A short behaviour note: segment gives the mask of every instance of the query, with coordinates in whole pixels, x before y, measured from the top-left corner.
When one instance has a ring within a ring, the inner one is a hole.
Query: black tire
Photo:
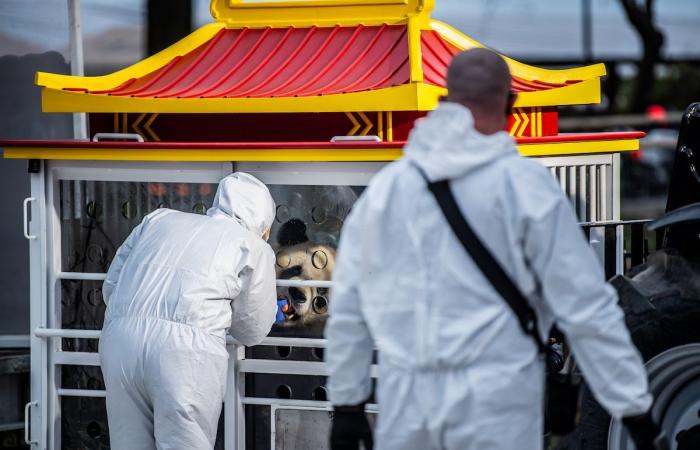
[[[700,300],[680,298],[677,292],[670,292],[665,296],[653,299],[654,310],[634,314],[628,312],[626,319],[633,341],[646,361],[667,350],[677,346],[692,343],[700,343]],[[558,450],[607,450],[608,434],[611,418],[594,398],[588,386],[584,385],[582,392],[579,423],[576,429],[562,439],[557,447]]]

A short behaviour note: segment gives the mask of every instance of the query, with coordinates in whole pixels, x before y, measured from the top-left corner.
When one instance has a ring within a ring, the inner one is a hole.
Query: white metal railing
[[[278,279],[275,284],[279,287],[299,287],[322,288],[332,288],[332,281],[318,280],[298,280]],[[71,272],[58,272],[55,279],[62,280],[93,281],[103,281],[106,277],[106,273],[93,273]]]

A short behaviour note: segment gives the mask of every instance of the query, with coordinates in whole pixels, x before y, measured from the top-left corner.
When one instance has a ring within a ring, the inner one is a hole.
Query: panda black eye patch
[[[303,270],[301,266],[297,265],[287,269],[286,269],[280,273],[279,278],[282,279],[289,279],[296,276],[300,276]]]

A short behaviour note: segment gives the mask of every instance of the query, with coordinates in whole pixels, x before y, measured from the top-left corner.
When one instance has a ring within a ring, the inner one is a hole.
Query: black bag
[[[546,429],[557,434],[565,434],[574,430],[579,400],[579,385],[573,381],[570,374],[558,374],[562,367],[552,361],[563,360],[555,348],[542,342],[538,334],[537,317],[534,311],[518,288],[477,236],[462,214],[450,189],[448,180],[430,182],[422,169],[416,166],[426,180],[429,189],[439,205],[452,230],[470,256],[488,280],[514,312],[524,333],[533,339],[541,356],[545,359],[549,368],[547,376],[546,411]]]

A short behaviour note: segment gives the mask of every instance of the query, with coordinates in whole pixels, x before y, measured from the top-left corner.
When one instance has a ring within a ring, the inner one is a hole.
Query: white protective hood
[[[516,150],[513,138],[504,131],[489,135],[482,134],[475,129],[473,116],[469,109],[457,103],[444,102],[426,117],[418,121],[404,150],[406,157],[413,161],[423,169],[430,180],[451,179],[464,175],[487,164],[493,164],[498,158],[515,155]]]
[[[260,180],[249,174],[241,172],[236,172],[222,179],[219,184],[212,207],[206,212],[209,217],[224,216],[234,219],[245,228],[259,236],[270,228],[275,216],[275,204],[267,187]]]

